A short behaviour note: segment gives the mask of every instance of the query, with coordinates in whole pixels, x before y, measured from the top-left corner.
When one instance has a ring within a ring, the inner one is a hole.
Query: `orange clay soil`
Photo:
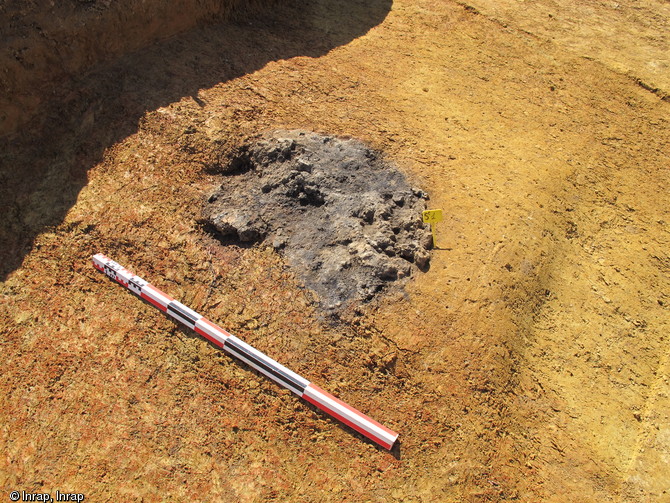
[[[668,41],[667,1],[589,2],[591,13],[580,13],[581,2],[459,2],[428,0],[322,0],[304,3],[294,0],[249,21],[200,27],[73,78],[30,127],[2,140],[3,270],[0,330],[3,357],[0,366],[0,491],[83,492],[88,501],[393,501],[670,502],[669,255],[668,251],[670,112],[663,52],[644,49]],[[199,224],[201,202],[221,181],[215,171],[245,138],[275,128],[300,128],[360,138],[381,151],[431,196],[430,207],[445,210],[429,272],[416,276],[405,292],[388,295],[365,307],[363,315],[337,326],[324,321],[279,255],[267,247],[220,247]],[[176,324],[92,268],[89,256],[101,251],[277,360],[401,433],[399,449],[388,454]],[[609,22],[628,29],[619,46],[608,35]]]

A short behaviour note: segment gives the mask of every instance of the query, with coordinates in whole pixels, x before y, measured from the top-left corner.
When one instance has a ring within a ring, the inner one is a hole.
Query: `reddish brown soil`
[[[607,46],[596,29],[617,13],[605,2],[592,2],[594,17],[573,18],[578,1],[551,2],[554,25],[544,23],[522,2],[504,2],[504,13],[490,2],[319,0],[305,7],[296,0],[245,22],[203,26],[77,76],[28,126],[1,140],[3,229],[0,337],[4,357],[0,367],[0,491],[83,491],[89,501],[466,501],[645,502],[670,501],[670,443],[668,195],[669,105],[664,80],[634,72],[644,56],[627,43],[605,57],[587,48]],[[385,297],[345,325],[324,322],[289,269],[272,249],[221,247],[199,226],[201,200],[220,182],[215,170],[244,138],[274,128],[300,128],[361,138],[388,155],[445,213],[429,272],[418,276],[403,293]],[[391,454],[374,446],[182,328],[92,268],[89,257],[97,251],[110,256],[274,358],[401,433],[399,450]],[[635,15],[616,17],[617,24],[667,41],[667,24],[644,18],[664,14],[667,5],[649,0]],[[567,44],[571,23],[584,27]],[[640,2],[621,1],[624,13]]]

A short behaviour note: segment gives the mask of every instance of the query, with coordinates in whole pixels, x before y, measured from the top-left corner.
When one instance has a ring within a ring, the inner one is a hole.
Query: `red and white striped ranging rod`
[[[303,378],[219,327],[194,311],[172,298],[101,253],[91,257],[95,267],[142,298],[237,358],[243,361],[271,379],[354,429],[390,451],[399,434],[387,428]]]

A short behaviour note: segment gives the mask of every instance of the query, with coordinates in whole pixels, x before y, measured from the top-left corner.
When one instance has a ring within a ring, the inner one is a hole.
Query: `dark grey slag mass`
[[[360,141],[326,136],[304,131],[277,131],[243,147],[239,155],[231,164],[221,186],[205,203],[204,216],[220,236],[244,242],[268,242],[283,255],[307,287],[316,293],[324,310],[334,313],[354,302],[368,301],[388,284],[409,277],[414,271],[427,269],[432,241],[429,226],[421,222],[427,194],[411,187],[403,174]]]

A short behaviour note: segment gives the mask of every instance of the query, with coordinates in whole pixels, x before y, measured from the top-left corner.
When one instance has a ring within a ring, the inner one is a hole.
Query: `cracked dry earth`
[[[202,25],[95,67],[67,81],[43,103],[42,115],[0,141],[3,262],[0,317],[0,490],[83,492],[88,501],[159,501],[630,502],[670,502],[670,435],[668,193],[669,112],[667,74],[668,4],[659,0],[606,2],[543,1],[317,0],[313,2],[284,1],[248,19]],[[342,323],[327,321],[286,259],[269,242],[224,246],[201,228],[201,206],[222,185],[220,170],[259,132],[301,130],[359,139],[393,163],[412,184],[431,194],[426,206],[445,210],[428,271],[414,273],[402,289],[375,298]],[[379,449],[174,323],[93,269],[89,256],[104,253],[262,351],[400,433],[400,447],[394,454]],[[25,34],[43,39],[27,18]]]

